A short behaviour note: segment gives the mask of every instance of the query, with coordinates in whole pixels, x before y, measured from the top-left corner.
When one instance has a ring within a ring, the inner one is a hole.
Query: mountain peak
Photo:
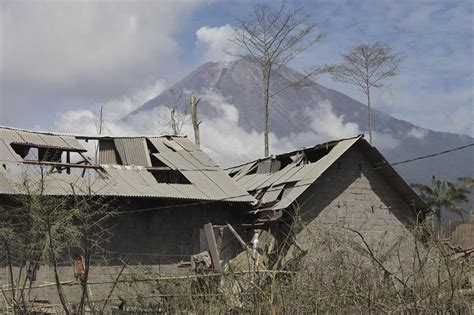
[[[270,113],[270,129],[273,135],[283,141],[295,141],[294,146],[312,145],[324,138],[330,139],[366,132],[367,120],[367,106],[342,93],[322,86],[311,80],[306,80],[304,86],[290,89],[272,99]],[[202,98],[199,107],[199,115],[209,120],[221,119],[221,111],[233,106],[239,128],[250,134],[261,133],[263,129],[264,113],[262,102],[262,92],[261,75],[258,66],[242,60],[237,60],[230,62],[207,62],[201,65],[184,78],[172,86],[173,92],[183,92],[183,108],[188,107],[187,97],[192,92]],[[433,131],[425,129],[375,110],[373,114],[375,145],[393,162],[448,149],[474,141],[471,137]],[[427,181],[433,175],[448,178],[472,175],[470,151],[454,152],[449,159],[441,158],[433,159],[427,163],[412,163],[397,169],[412,181]],[[168,90],[149,101],[128,115],[124,120],[126,121],[136,115],[154,111],[158,108],[173,104],[173,94]],[[282,67],[280,71],[272,77],[272,91],[277,91],[290,83],[303,78],[303,74],[289,67]]]

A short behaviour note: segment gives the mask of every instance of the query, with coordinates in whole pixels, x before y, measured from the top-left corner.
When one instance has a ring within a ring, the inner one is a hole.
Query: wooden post
[[[70,160],[71,162],[70,157],[70,151],[67,151],[66,156],[66,163],[69,164],[71,163]],[[69,167],[67,167],[67,174],[70,174],[71,172],[71,168]]]
[[[197,104],[199,103],[200,99],[196,100],[195,96],[191,94],[190,100],[191,106],[191,115],[194,132],[196,146],[200,147],[200,139],[199,126],[201,122],[198,122],[197,111]]]
[[[204,225],[204,228],[208,244],[211,257],[214,269],[218,271],[222,270],[220,263],[219,253],[212,225],[211,223],[208,223]]]

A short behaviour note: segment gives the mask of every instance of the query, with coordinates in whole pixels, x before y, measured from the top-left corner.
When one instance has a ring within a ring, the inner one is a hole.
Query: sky
[[[228,39],[238,18],[246,17],[256,2],[247,0],[237,1],[154,1],[86,2],[0,1],[0,125],[29,129],[72,132],[85,130],[83,126],[93,121],[93,115],[99,106],[106,105],[110,120],[116,120],[158,94],[206,61],[221,61],[230,58],[222,51],[230,48]],[[396,52],[404,53],[405,59],[400,68],[400,75],[389,81],[374,94],[374,107],[425,128],[474,136],[473,69],[473,2],[466,0],[402,0],[398,1],[370,0],[303,1],[287,1],[290,7],[302,7],[312,20],[318,23],[319,30],[328,33],[326,38],[292,62],[291,66],[299,70],[321,64],[333,64],[341,61],[340,54],[353,45],[364,42],[381,42],[390,44]],[[354,89],[324,75],[316,80],[324,86],[335,89],[363,102],[364,98]]]

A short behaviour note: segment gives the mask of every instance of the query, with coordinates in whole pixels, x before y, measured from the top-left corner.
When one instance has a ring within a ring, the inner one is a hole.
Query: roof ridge
[[[169,134],[155,135],[145,135],[147,134],[139,135],[123,136],[101,135],[80,135],[71,133],[63,132],[57,132],[38,130],[33,130],[21,128],[6,126],[0,126],[0,129],[24,132],[47,135],[56,136],[66,136],[73,137],[81,139],[97,139],[108,138],[112,139],[123,138],[162,138],[166,137],[179,138],[187,138],[187,135],[173,135]]]

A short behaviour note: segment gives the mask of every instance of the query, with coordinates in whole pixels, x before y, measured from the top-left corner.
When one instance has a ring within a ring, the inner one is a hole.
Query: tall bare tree
[[[201,99],[196,99],[196,98],[192,93],[190,97],[190,102],[191,116],[193,127],[195,139],[195,142],[196,146],[200,147],[200,134],[199,127],[202,121],[198,121],[197,106]]]
[[[398,67],[400,63],[404,58],[401,54],[393,53],[393,49],[386,44],[376,43],[372,44],[363,44],[352,47],[344,54],[342,54],[343,59],[343,63],[335,68],[333,72],[333,78],[338,81],[351,84],[353,85],[367,97],[369,142],[372,143],[372,115],[371,92],[371,88],[379,88],[383,86],[383,80],[398,75]]]
[[[285,65],[326,36],[325,33],[316,32],[317,24],[311,21],[308,15],[303,14],[302,8],[293,9],[287,7],[284,1],[280,7],[276,9],[267,4],[258,4],[254,6],[253,11],[248,18],[239,20],[235,31],[235,35],[231,40],[237,48],[237,52],[229,53],[257,65],[261,71],[263,84],[264,128],[264,155],[269,157],[269,127],[270,99],[290,87],[296,86],[304,80],[293,82],[273,94],[271,88],[272,77]],[[324,71],[324,68],[314,68],[305,78]]]
[[[158,117],[159,124],[168,127],[167,133],[169,132],[173,135],[180,135],[184,126],[189,123],[189,119],[188,110],[186,106],[184,110],[179,109],[182,105],[183,91],[176,95],[175,90],[171,89],[169,91],[171,95],[172,99],[170,104],[166,108],[167,110]]]

